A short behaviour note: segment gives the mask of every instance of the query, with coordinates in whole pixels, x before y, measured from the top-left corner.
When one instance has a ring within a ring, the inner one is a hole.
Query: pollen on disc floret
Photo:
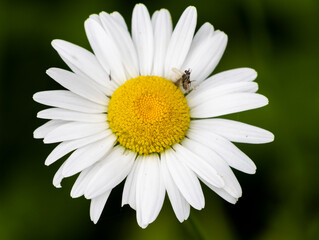
[[[174,144],[179,142],[184,138],[190,122],[189,108],[186,100],[183,94],[174,83],[164,78],[155,76],[141,76],[129,80],[114,92],[109,103],[108,112],[108,120],[110,128],[117,137],[120,144],[125,147],[141,155],[145,155],[153,153],[160,153]]]

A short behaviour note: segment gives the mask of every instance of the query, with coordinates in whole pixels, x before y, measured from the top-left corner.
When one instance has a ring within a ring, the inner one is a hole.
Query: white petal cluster
[[[83,196],[91,200],[90,214],[92,221],[96,223],[113,188],[125,179],[122,201],[122,205],[127,204],[136,210],[138,224],[144,228],[156,219],[160,211],[167,193],[177,218],[181,222],[188,218],[191,206],[196,209],[202,209],[205,203],[200,180],[228,202],[235,203],[242,194],[242,190],[231,168],[250,174],[255,173],[256,167],[249,157],[239,150],[232,142],[260,144],[273,141],[273,134],[265,130],[239,122],[218,118],[223,115],[259,108],[268,104],[267,98],[257,93],[258,86],[254,81],[258,74],[253,69],[242,68],[225,71],[209,77],[215,68],[224,52],[227,42],[227,34],[215,29],[207,22],[195,33],[197,14],[195,7],[187,7],[173,30],[170,13],[164,9],[157,11],[151,16],[144,5],[138,3],[133,10],[131,35],[122,16],[116,12],[110,14],[103,12],[98,15],[91,15],[85,23],[85,30],[92,49],[93,53],[71,43],[61,40],[53,40],[52,45],[72,71],[55,68],[48,69],[47,74],[67,90],[59,90],[39,92],[34,95],[34,100],[51,108],[39,112],[37,117],[50,120],[34,131],[34,138],[43,138],[44,143],[60,143],[46,159],[45,164],[50,165],[65,155],[70,154],[54,176],[53,185],[60,187],[63,178],[79,174],[70,194],[74,198]],[[151,75],[163,77],[175,81],[176,77],[171,69],[192,69],[191,79],[196,81],[196,85],[186,97],[192,119],[185,139],[159,155],[140,156],[116,143],[116,137],[109,128],[107,121],[107,108],[112,93],[127,80],[143,75]]]

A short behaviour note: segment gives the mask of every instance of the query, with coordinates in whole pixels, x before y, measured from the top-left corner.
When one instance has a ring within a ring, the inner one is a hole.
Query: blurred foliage
[[[135,211],[126,206],[121,209],[120,202],[123,183],[113,190],[99,223],[95,225],[89,221],[89,202],[83,198],[73,199],[68,196],[75,177],[64,180],[62,189],[55,189],[51,184],[53,176],[62,160],[50,167],[44,167],[43,161],[53,147],[32,138],[32,131],[44,121],[36,119],[36,113],[44,107],[32,101],[32,96],[36,91],[61,88],[45,75],[45,70],[52,66],[66,67],[50,45],[51,40],[57,38],[64,39],[89,49],[83,26],[84,20],[92,13],[119,11],[130,24],[134,1],[97,0],[83,1],[0,0],[0,7],[0,141],[1,145],[0,176],[1,187],[0,198],[0,239],[8,240],[25,239],[176,239],[319,239],[318,151],[319,115],[318,47],[319,37],[319,0],[261,0],[167,1],[144,1],[151,13],[160,8],[166,8],[171,12],[174,25],[187,5],[195,5],[198,10],[198,26],[207,21],[228,34],[229,40],[227,49],[215,72],[238,67],[253,67],[259,74],[257,81],[260,85],[260,92],[269,98],[271,104],[264,108],[228,116],[231,118],[259,126],[274,132],[276,138],[273,143],[265,145],[237,145],[255,161],[258,169],[256,174],[251,176],[235,172],[243,188],[243,197],[234,206],[226,202],[205,187],[206,207],[201,211],[192,210],[190,220],[180,224],[176,218],[167,199],[157,220],[144,230],[138,227],[135,218]]]

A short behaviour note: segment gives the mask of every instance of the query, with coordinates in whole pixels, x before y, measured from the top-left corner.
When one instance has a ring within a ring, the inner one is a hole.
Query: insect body
[[[189,69],[187,70],[185,70],[184,73],[181,73],[181,77],[177,80],[175,84],[178,86],[182,86],[184,91],[187,93],[190,91],[191,82],[190,78],[191,70]]]

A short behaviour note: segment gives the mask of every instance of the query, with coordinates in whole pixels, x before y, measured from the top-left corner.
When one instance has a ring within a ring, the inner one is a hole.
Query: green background
[[[248,175],[235,171],[243,189],[243,196],[236,205],[230,205],[204,186],[206,206],[202,211],[191,209],[191,219],[181,224],[177,221],[167,198],[158,219],[144,231],[136,224],[135,211],[126,206],[121,208],[120,204],[123,183],[112,192],[99,222],[95,225],[89,220],[89,202],[83,198],[73,200],[69,195],[75,177],[64,180],[62,189],[55,189],[52,184],[52,179],[62,160],[49,167],[44,166],[44,159],[54,147],[33,139],[32,131],[45,121],[36,118],[36,113],[45,107],[32,101],[32,95],[38,91],[62,88],[44,73],[50,66],[67,68],[49,43],[57,38],[69,41],[89,49],[89,45],[84,32],[83,22],[92,13],[119,11],[130,25],[131,13],[135,3],[131,1],[100,0],[84,1],[0,0],[0,7],[0,188],[0,239],[131,239],[319,239],[319,159],[318,155],[319,111],[319,46],[319,0],[292,1],[284,0],[256,0],[232,1],[228,0],[198,1],[144,1],[151,13],[160,8],[166,8],[170,11],[175,25],[182,11],[189,5],[197,6],[198,13],[198,27],[207,21],[227,33],[229,38],[228,47],[215,72],[240,67],[251,67],[257,70],[260,93],[266,95],[271,102],[267,107],[229,116],[231,118],[262,127],[273,132],[276,137],[273,143],[262,145],[237,145],[253,159],[257,166],[257,174]]]

